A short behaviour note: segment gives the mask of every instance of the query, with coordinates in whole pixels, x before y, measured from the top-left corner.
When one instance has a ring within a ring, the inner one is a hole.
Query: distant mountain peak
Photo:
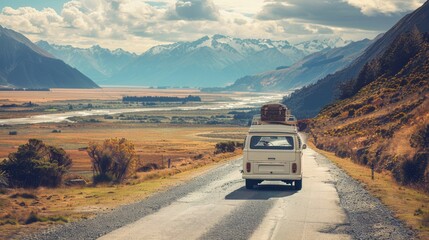
[[[320,51],[327,48],[334,48],[343,47],[353,42],[349,40],[345,40],[340,37],[336,37],[334,38],[328,38],[314,39],[306,41],[301,42],[295,45],[295,47],[309,54],[312,53]]]

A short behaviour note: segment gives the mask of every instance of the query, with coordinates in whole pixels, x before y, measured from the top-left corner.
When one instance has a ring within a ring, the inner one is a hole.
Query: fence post
[[[374,180],[374,163],[372,163],[371,166],[371,179]]]
[[[168,168],[172,167],[171,166],[171,158],[168,158]]]

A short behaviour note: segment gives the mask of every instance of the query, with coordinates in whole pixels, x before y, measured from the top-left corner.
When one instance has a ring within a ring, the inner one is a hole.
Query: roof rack
[[[292,126],[296,126],[297,124],[297,119],[294,117],[296,116],[290,115],[286,116],[285,120],[283,121],[263,121],[261,120],[261,116],[259,113],[258,115],[254,115],[251,125],[262,125],[275,124]]]

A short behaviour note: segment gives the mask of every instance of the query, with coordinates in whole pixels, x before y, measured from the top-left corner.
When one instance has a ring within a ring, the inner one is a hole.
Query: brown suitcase
[[[286,120],[287,107],[285,105],[281,104],[266,104],[261,107],[261,121],[276,122],[285,122]]]

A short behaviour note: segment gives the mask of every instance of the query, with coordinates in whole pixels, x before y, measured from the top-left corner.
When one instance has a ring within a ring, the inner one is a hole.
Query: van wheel
[[[296,190],[301,190],[302,188],[302,180],[297,180],[293,183],[295,183],[295,186],[294,186]]]
[[[254,185],[258,184],[257,183],[256,181],[248,179],[245,180],[246,189],[253,189]]]

